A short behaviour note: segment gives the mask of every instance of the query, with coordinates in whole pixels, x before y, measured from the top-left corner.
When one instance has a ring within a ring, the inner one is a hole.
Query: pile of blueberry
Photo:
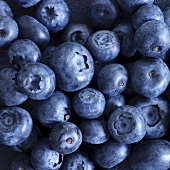
[[[88,18],[90,25],[70,22],[70,8],[66,1],[62,0],[14,0],[8,1],[0,0],[0,143],[9,147],[18,153],[11,163],[9,170],[102,170],[106,169],[115,170],[166,170],[170,169],[170,64],[170,0],[92,0],[88,9]],[[17,11],[12,10],[11,3],[23,9],[22,15],[17,16]]]

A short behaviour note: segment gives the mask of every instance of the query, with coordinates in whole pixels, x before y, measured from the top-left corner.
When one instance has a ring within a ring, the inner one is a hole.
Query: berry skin
[[[93,31],[92,31],[91,27],[85,24],[75,23],[71,24],[67,25],[67,26],[64,30],[62,34],[62,41],[65,42],[76,42],[81,44],[82,45],[86,45],[87,39],[89,38]]]
[[[106,29],[110,28],[112,24],[116,21],[117,18],[119,13],[119,9],[116,1],[104,0],[106,1],[100,0],[93,0],[90,5],[89,8],[89,15],[88,15],[91,22],[96,28],[101,29]]]
[[[71,153],[73,154],[65,155],[63,163],[61,167],[61,170],[67,170],[65,169],[72,170],[76,170],[80,169],[87,170],[94,170],[95,166],[94,168],[94,164],[93,162],[90,158],[85,152],[81,152],[77,151],[78,152]]]
[[[37,45],[32,41],[28,39],[19,39],[12,43],[8,49],[8,53],[9,61],[16,69],[20,69],[21,68],[28,63],[31,63],[40,62],[41,54],[41,52]]]
[[[103,94],[110,96],[114,96],[118,95],[123,92],[126,88],[126,86],[128,78],[128,74],[124,66],[123,66],[119,64],[109,64],[102,68],[98,75],[97,83],[98,87]]]
[[[165,140],[158,139],[156,140],[150,140],[142,142],[139,143],[135,145],[131,151],[130,158],[130,163],[133,169],[134,170],[145,170],[143,169],[152,170],[166,170],[170,168],[170,156],[169,158],[170,152],[170,142]]]
[[[107,122],[102,118],[97,118],[99,119],[87,120],[83,120],[80,125],[80,127],[83,137],[83,141],[88,142],[86,143],[97,144],[101,144],[105,142],[109,139],[109,132],[107,128]]]
[[[170,110],[170,106],[169,101],[165,98],[161,96],[154,98],[151,99],[143,97],[138,95],[130,100],[129,103],[129,104],[134,106],[140,109],[145,120],[146,124],[146,134],[144,138],[149,139],[161,138],[164,135],[168,132],[170,123],[170,114],[169,116]]]
[[[19,107],[5,107],[1,109],[0,110],[0,143],[9,146],[17,145],[21,143],[25,140],[27,139],[27,138],[31,133],[33,124],[32,119],[29,113],[25,110]]]
[[[160,95],[164,92],[167,87],[169,83],[170,78],[169,69],[167,65],[161,59],[147,58],[142,58],[144,59],[137,60],[137,61],[133,63],[133,66],[130,71],[130,77],[131,85],[133,89],[136,93],[148,98],[152,98],[156,97]]]
[[[148,21],[152,20],[156,20],[164,22],[164,17],[163,13],[159,7],[155,5],[145,5],[141,7],[134,13],[132,21],[133,21],[133,25],[135,29],[139,28],[142,24]]]
[[[9,16],[5,16],[5,17],[0,18],[0,48],[5,48],[9,46],[15,39],[17,39],[19,31],[18,26],[15,20]]]
[[[43,170],[57,170],[61,167],[63,160],[63,154],[61,154],[55,151],[51,148],[49,140],[45,138],[43,138],[39,140],[32,150],[31,155],[31,162],[34,168],[38,170],[40,169]]]
[[[122,10],[128,13],[132,13],[131,14],[135,12],[138,8],[144,5],[148,5],[146,4],[150,5],[153,4],[154,0],[127,0],[129,1],[125,0],[117,0],[119,5]]]
[[[95,89],[91,88],[84,88],[84,89],[76,93],[73,98],[73,107],[77,115],[85,119],[94,119],[99,117],[103,114],[105,107],[105,98],[103,94],[99,91]]]
[[[21,104],[27,100],[28,96],[21,91],[18,87],[17,79],[18,71],[16,69],[12,68],[5,68],[0,71],[0,85],[1,83],[0,90],[0,106],[15,106]]]
[[[108,140],[108,141],[100,145],[97,145],[94,149],[93,158],[95,162],[103,168],[109,169],[115,166],[121,162],[129,155],[131,147],[128,145],[118,142],[115,141],[111,139]]]
[[[122,143],[129,144],[133,143],[138,142],[145,136],[146,132],[146,126],[145,121],[141,112],[141,110],[133,106],[127,105],[123,105],[114,110],[110,115],[108,121],[108,128],[111,135],[114,139]]]
[[[57,79],[56,85],[63,90],[70,92],[73,92],[81,89],[88,85],[92,79],[94,72],[94,62],[92,57],[88,50],[83,46],[77,43],[71,42],[65,42],[58,46],[54,53],[53,54],[50,58],[49,65],[56,75]]]
[[[42,0],[38,5],[37,9],[37,13],[36,16],[39,21],[45,26],[46,26],[49,31],[50,32],[55,33],[64,29],[67,24],[68,24],[69,20],[69,9],[66,2],[63,0]]]
[[[71,115],[71,104],[70,100],[66,94],[61,91],[57,90],[55,91],[54,91],[52,95],[48,98],[44,100],[38,101],[34,101],[33,109],[36,114],[37,119],[45,126],[52,128],[60,122],[63,122],[68,121]]]
[[[11,17],[12,19],[13,17],[13,12],[11,10],[10,6],[8,5],[9,4],[4,1],[4,0],[0,0],[0,18],[7,16]]]
[[[20,37],[24,39],[29,39],[33,41],[40,49],[42,49],[46,47],[50,40],[50,35],[48,29],[38,21],[34,18],[28,15],[22,15],[17,19],[17,23],[19,27],[20,32],[19,33]]]
[[[162,21],[152,20],[146,22],[139,27],[135,33],[134,38],[134,43],[138,51],[143,55],[149,57],[153,57],[158,58],[165,54],[170,47],[170,31],[168,25]]]
[[[99,61],[106,62],[110,61],[117,57],[120,51],[120,44],[118,36],[112,31],[106,30],[101,30],[94,33],[88,38],[87,42],[87,46],[89,50],[95,59]]]
[[[17,76],[17,80],[19,88],[23,91],[23,93],[27,94],[29,98],[36,100],[42,100],[46,99],[51,96],[55,89],[56,83],[56,78],[54,72],[47,66],[41,63],[32,63],[25,65],[19,72]]]
[[[69,154],[75,152],[80,146],[82,142],[82,134],[79,128],[74,124],[70,122],[61,122],[53,128],[51,132],[49,137],[50,143],[53,149],[61,154]]]
[[[35,5],[42,0],[28,0],[30,1],[26,0],[13,0],[16,4],[24,8],[29,8]]]

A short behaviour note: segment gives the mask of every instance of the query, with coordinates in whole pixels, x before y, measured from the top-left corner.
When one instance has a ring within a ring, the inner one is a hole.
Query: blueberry
[[[39,62],[41,57],[41,53],[40,50],[36,44],[32,41],[28,39],[19,39],[12,43],[8,49],[8,55],[10,63],[16,68],[19,69],[21,68],[28,63],[32,63]]]
[[[168,67],[161,59],[147,58],[143,58],[134,62],[132,69],[131,67],[130,75],[130,79],[133,90],[137,93],[145,97],[152,98],[156,97],[160,95],[164,92],[167,87],[169,83],[170,77],[170,75]]]
[[[130,157],[130,163],[133,169],[134,170],[145,170],[143,169],[152,170],[168,170],[170,167],[170,156],[169,158],[170,152],[170,142],[163,140],[158,139],[156,140],[150,140],[139,143],[134,146],[131,152]]]
[[[87,46],[89,50],[95,59],[103,62],[107,62],[112,60],[118,56],[120,49],[120,44],[119,39],[116,34],[112,31],[106,30],[101,30],[94,33],[89,37],[87,42]]]
[[[99,117],[103,114],[105,107],[105,98],[103,94],[99,91],[93,88],[84,88],[84,89],[80,91],[75,94],[72,101],[73,103],[73,107],[77,115],[83,118],[88,119],[94,119]]]
[[[130,104],[140,109],[141,109],[143,117],[144,117],[146,124],[146,133],[145,138],[150,139],[156,138],[160,138],[167,133],[170,123],[170,114],[169,116],[170,110],[170,105],[168,101],[163,97],[159,96],[160,97],[149,99],[141,96],[137,96],[130,100],[129,103]]]
[[[48,66],[49,66],[49,59],[55,51],[57,47],[53,46],[47,46],[42,52],[41,61],[42,63]]]
[[[31,162],[33,166],[36,170],[57,170],[61,167],[63,160],[63,154],[61,154],[56,151],[55,151],[51,148],[49,140],[45,138],[41,138],[43,139],[40,139],[32,150],[31,155]]]
[[[153,20],[149,21],[148,21],[141,25],[137,30],[134,36],[134,42],[138,51],[145,56],[150,57],[159,57],[166,53],[170,46],[170,30],[168,26],[168,25],[161,21]],[[154,31],[154,35],[153,33]]]
[[[128,75],[126,70],[125,67],[119,64],[109,64],[102,68],[98,75],[97,83],[98,87],[101,91],[103,93],[107,95],[114,96],[118,95],[125,90],[128,78]]]
[[[102,68],[109,64],[111,64],[115,63],[115,60],[114,60],[107,62],[103,62],[96,60],[94,62],[94,70],[95,70],[92,81],[91,80],[91,84],[95,84],[95,86],[98,78],[98,75]]]
[[[87,154],[88,153],[82,152],[74,152],[74,153],[67,155],[65,155],[63,163],[61,167],[61,170],[94,170],[95,166],[94,168],[94,164],[90,158]]]
[[[8,16],[7,16],[0,18],[0,48],[4,48],[10,45],[18,36],[19,31],[18,26],[14,19]]]
[[[102,118],[97,118],[99,119],[89,120],[83,120],[80,125],[80,127],[83,137],[83,141],[88,142],[86,143],[97,144],[101,144],[105,142],[109,139],[109,132],[107,128],[107,122]]]
[[[155,20],[164,22],[164,16],[162,11],[158,6],[154,5],[145,5],[141,7],[133,14],[133,25],[135,29],[139,28],[142,24],[148,21]]]
[[[30,152],[35,145],[37,143],[38,139],[41,135],[40,128],[39,130],[38,126],[34,125],[32,129],[31,134],[27,137],[29,138],[27,138],[21,143],[17,145],[11,147],[14,151],[21,152]]]
[[[66,94],[61,91],[54,91],[54,92],[48,99],[40,101],[34,101],[34,111],[36,114],[38,120],[44,125],[51,128],[55,126],[59,122],[63,122],[68,121],[71,115],[71,105],[70,100]]]
[[[164,20],[164,21],[170,28],[170,7],[167,7],[167,8],[163,10]]]
[[[18,71],[13,68],[5,68],[1,70],[0,73],[0,106],[15,106],[20,104],[27,100],[28,96],[23,93],[22,92],[18,87],[18,84],[16,80],[17,79]]]
[[[11,17],[12,19],[13,17],[13,12],[12,12],[10,7],[7,2],[3,1],[5,0],[0,0],[0,18],[7,16]]]
[[[108,141],[100,145],[96,146],[94,150],[93,157],[95,161],[100,167],[108,169],[113,167],[120,163],[121,162],[129,155],[130,151],[130,146],[122,143],[117,142],[111,139],[108,140]]]
[[[160,10],[164,10],[168,7],[170,7],[170,1],[168,0],[154,0],[154,4],[159,7],[162,9]]]
[[[141,110],[133,106],[128,105],[124,105],[117,108],[110,114],[108,121],[108,128],[111,135],[114,139],[122,143],[130,144],[133,143],[140,141],[145,135],[146,133],[146,126]]]
[[[62,41],[65,42],[76,42],[81,44],[82,45],[86,45],[87,39],[89,38],[93,31],[92,31],[91,27],[85,24],[77,23],[71,23],[73,24],[69,24],[68,27],[67,25],[62,34]]]
[[[34,18],[28,15],[23,15],[18,18],[17,21],[19,28],[20,32],[19,33],[21,38],[25,39],[29,39],[33,41],[36,44],[42,49],[46,47],[50,40],[50,35],[48,29]]]
[[[49,136],[50,142],[53,149],[61,154],[69,154],[75,152],[80,146],[82,142],[82,134],[79,128],[74,124],[70,122],[61,122],[53,128]]]
[[[128,79],[126,88],[124,92],[129,95],[133,95],[137,93],[133,90],[130,79],[131,79],[130,76],[131,76],[130,73],[133,66],[133,62],[131,62],[129,63],[124,64],[124,66],[126,69],[128,73]]]
[[[108,29],[114,23],[118,16],[119,11],[118,6],[116,2],[117,1],[104,0],[106,1],[100,0],[93,0],[90,5],[89,8],[89,15],[88,15],[91,22],[96,28],[101,29]]]
[[[144,5],[145,5],[149,4],[147,5],[153,4],[154,0],[127,0],[129,1],[125,0],[117,0],[119,5],[122,10],[129,13],[133,13],[139,8]]]
[[[135,46],[134,43],[134,33],[135,33],[132,22],[131,23],[128,19],[127,21],[123,21],[119,23],[113,28],[113,32],[117,35],[120,41],[120,55],[127,58],[134,56],[136,52],[137,51]]]
[[[5,107],[1,109],[0,110],[0,143],[9,146],[17,145],[27,139],[27,138],[31,133],[33,124],[32,119],[29,113],[25,110],[20,107]]]
[[[51,96],[55,89],[56,83],[56,78],[54,72],[47,66],[41,63],[29,63],[31,64],[27,64],[18,72],[17,79],[18,84],[19,88],[23,91],[23,93],[27,94],[29,98],[36,100],[42,100],[46,99]]]
[[[9,170],[34,170],[31,164],[30,157],[28,154],[24,153],[21,153],[19,154],[15,157],[13,159],[9,168]]]
[[[42,0],[28,0],[30,1],[26,0],[13,0],[16,4],[24,8],[29,8],[35,5]]]
[[[107,96],[105,97],[106,101],[106,104],[104,112],[102,116],[103,116],[107,118],[108,118],[110,114],[111,114],[113,110],[120,106],[123,106],[125,103],[125,98],[123,94],[118,94],[120,95],[112,96]]]
[[[63,90],[71,92],[79,90],[83,88],[89,84],[92,79],[94,72],[94,62],[92,57],[88,50],[83,46],[77,43],[71,42],[65,42],[58,46],[54,53],[53,53],[52,57],[50,57],[49,65],[52,69],[56,75],[57,79],[57,86]]]
[[[62,30],[68,24],[69,20],[69,9],[66,2],[63,0],[42,0],[39,4],[37,8],[37,12],[36,16],[39,21],[44,25],[45,25],[50,32],[54,33]]]

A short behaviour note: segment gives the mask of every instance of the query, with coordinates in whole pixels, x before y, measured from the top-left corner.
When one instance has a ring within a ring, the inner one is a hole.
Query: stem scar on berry
[[[149,73],[149,77],[152,78],[156,77],[156,73],[154,71],[150,71]]]
[[[155,52],[159,52],[163,49],[162,48],[161,46],[157,46],[153,48],[153,51]]]
[[[124,82],[121,81],[119,84],[120,86],[124,86]]]
[[[72,138],[68,138],[66,141],[67,144],[71,144],[72,142]]]

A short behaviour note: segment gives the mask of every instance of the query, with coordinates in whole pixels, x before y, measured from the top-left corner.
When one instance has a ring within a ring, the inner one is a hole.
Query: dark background
[[[69,7],[70,11],[70,23],[74,22],[76,23],[80,22],[81,23],[90,24],[90,21],[89,21],[87,16],[88,12],[88,7],[91,1],[92,0],[65,0],[67,3]],[[15,157],[17,153],[12,150],[8,147],[1,145],[0,146],[0,170],[8,170],[10,164],[13,158],[14,157]],[[31,16],[35,16],[36,6],[31,8],[27,9],[22,8],[13,3],[13,0],[5,0],[9,5],[14,14],[14,17],[15,19],[20,16],[24,14],[31,15]]]

